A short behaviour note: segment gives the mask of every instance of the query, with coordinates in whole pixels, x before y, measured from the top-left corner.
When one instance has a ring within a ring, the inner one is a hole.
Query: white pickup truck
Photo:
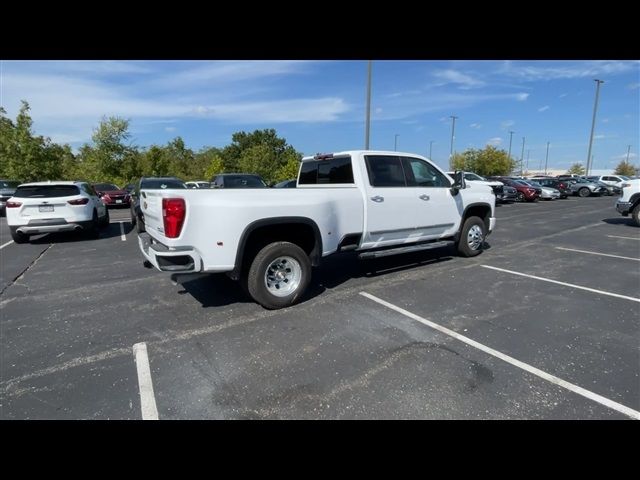
[[[631,214],[633,223],[640,228],[640,179],[631,179],[633,180],[628,180],[621,184],[622,192],[616,203],[616,210],[624,216]]]
[[[323,258],[334,253],[355,250],[361,258],[371,258],[454,245],[461,256],[472,257],[482,252],[485,238],[495,226],[495,198],[489,186],[467,184],[461,171],[453,179],[424,157],[408,153],[358,150],[302,158],[296,189],[186,189],[142,190],[140,202],[146,225],[146,232],[139,235],[139,247],[146,260],[159,270],[173,273],[224,272],[241,283],[250,296],[265,308],[274,309],[290,306],[300,299],[311,279],[312,266],[318,266]]]

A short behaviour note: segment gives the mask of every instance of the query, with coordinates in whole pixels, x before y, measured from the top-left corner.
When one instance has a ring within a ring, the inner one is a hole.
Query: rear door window
[[[22,186],[17,189],[14,195],[15,197],[24,198],[43,198],[64,197],[77,195],[81,194],[79,188],[75,185],[40,185],[36,186]]]
[[[300,178],[298,183],[302,185],[321,184],[353,184],[354,182],[351,158],[350,156],[319,160],[315,160],[303,162],[301,169]]]

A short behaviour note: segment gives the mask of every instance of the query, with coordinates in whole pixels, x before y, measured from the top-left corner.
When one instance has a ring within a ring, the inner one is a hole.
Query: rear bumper
[[[50,233],[74,231],[90,228],[92,225],[92,221],[68,222],[63,219],[52,219],[48,220],[32,221],[25,225],[15,226],[10,226],[11,228],[20,233],[28,235]]]
[[[202,271],[202,261],[200,255],[191,247],[181,247],[174,249],[170,249],[157,241],[146,232],[138,235],[138,241],[140,250],[144,257],[157,269],[161,271],[172,272],[198,272]]]

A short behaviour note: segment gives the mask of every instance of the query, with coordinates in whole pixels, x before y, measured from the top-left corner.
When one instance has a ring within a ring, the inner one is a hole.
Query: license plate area
[[[123,203],[123,200],[117,199],[119,200],[115,200],[116,205],[117,204],[119,204]]]
[[[40,205],[39,208],[39,212],[53,212],[54,210],[54,206],[52,205]]]

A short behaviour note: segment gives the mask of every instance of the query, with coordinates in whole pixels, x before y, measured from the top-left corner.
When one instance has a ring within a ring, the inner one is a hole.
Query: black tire
[[[583,198],[590,196],[591,192],[588,187],[583,187],[578,190],[578,195]]]
[[[106,209],[105,210],[105,214],[102,219],[101,218],[100,224],[103,228],[107,228],[108,227],[110,223],[110,219],[109,212],[108,208]]]
[[[260,250],[253,260],[245,279],[247,289],[252,299],[267,309],[276,309],[288,307],[296,303],[305,291],[311,279],[312,267],[308,255],[298,246],[292,243],[283,241],[269,244]],[[276,260],[284,257],[289,257],[296,261],[298,266],[294,267],[294,271],[299,273],[298,284],[287,296],[277,296],[271,293],[267,287],[265,278],[269,269]]]
[[[137,218],[136,227],[137,232],[139,233],[143,233],[146,231],[145,226],[144,220],[141,218]]]
[[[524,202],[526,199],[524,193],[520,192],[518,192],[516,196],[516,202]]]
[[[640,203],[633,208],[631,214],[632,221],[636,226],[640,227]]]
[[[92,220],[85,232],[86,237],[92,239],[96,239],[99,237],[100,229],[100,221],[97,214],[97,210],[94,210]]]
[[[29,240],[29,236],[17,231],[17,227],[10,227],[10,233],[13,240],[16,244],[20,244],[27,243]]]
[[[132,226],[135,226],[137,222],[136,223],[137,218],[134,210],[132,209],[134,208],[130,208],[130,221]]]
[[[457,250],[460,256],[467,257],[472,257],[481,253],[484,245],[484,241],[486,237],[486,226],[484,220],[475,216],[471,216],[466,219],[461,230],[457,245]],[[473,242],[474,246],[469,244],[472,239],[470,235],[470,232],[474,226],[480,227],[481,237],[477,246],[474,244],[478,242],[478,238]]]

